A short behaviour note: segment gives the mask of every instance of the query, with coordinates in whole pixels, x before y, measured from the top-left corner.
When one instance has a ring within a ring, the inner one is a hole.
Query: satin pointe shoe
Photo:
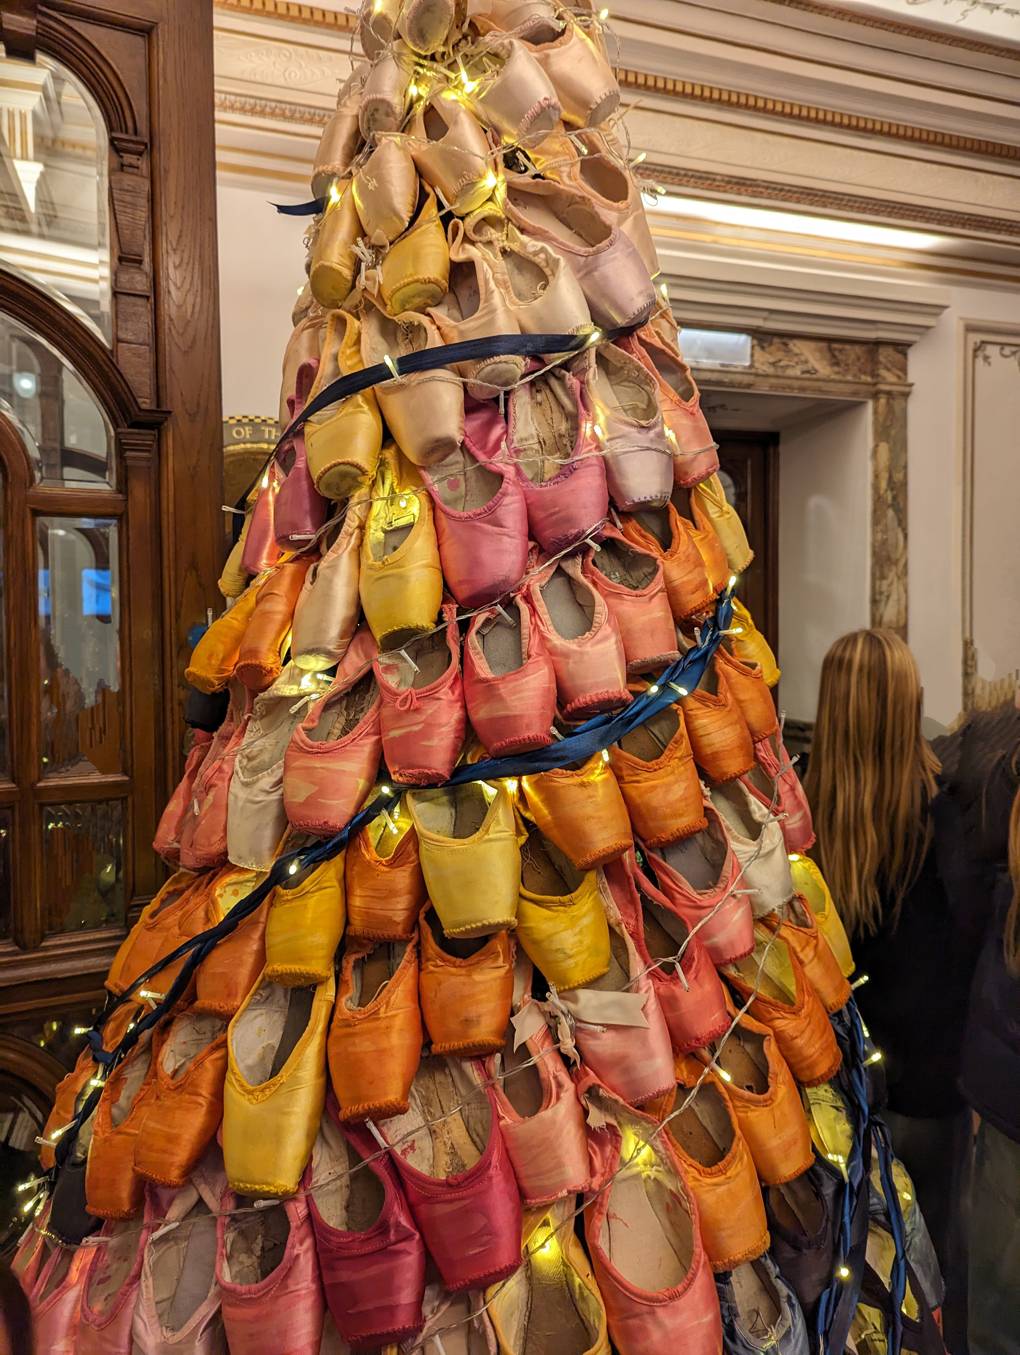
[[[620,345],[645,367],[654,378],[666,426],[672,435],[673,451],[673,474],[677,484],[686,487],[696,485],[719,469],[717,446],[700,406],[700,394],[688,367],[674,344],[669,342],[652,325],[646,325],[636,333],[621,340]]]
[[[156,1095],[156,1064],[164,1031],[146,1032],[129,1053],[107,1078],[94,1115],[86,1176],[86,1196],[89,1212],[99,1218],[122,1219],[134,1217],[142,1209],[145,1185],[133,1168],[135,1146],[147,1112]]]
[[[422,1027],[418,991],[418,942],[351,943],[341,967],[338,995],[327,1046],[331,1083],[339,1105],[339,1117],[345,1121],[359,1121],[403,1113],[407,1108],[409,1091],[421,1055]]]
[[[578,127],[597,126],[611,117],[619,106],[620,91],[612,69],[604,54],[581,26],[568,17],[564,30],[558,37],[544,41],[525,41],[526,45],[548,77],[561,104],[563,122]]]
[[[575,334],[592,328],[590,310],[580,285],[564,259],[539,241],[526,239],[511,225],[504,235],[486,236],[478,241],[490,261],[496,285],[522,333]],[[474,221],[466,224],[469,234],[476,229]]]
[[[221,1215],[217,1219],[217,1250],[216,1277],[220,1292],[222,1319],[231,1355],[260,1355],[268,1349],[286,1351],[290,1355],[319,1355],[325,1308],[314,1234],[307,1197],[301,1194],[264,1209]],[[225,1189],[220,1209],[230,1212],[247,1203]]]
[[[698,687],[679,700],[695,760],[711,782],[719,784],[735,779],[749,772],[755,764],[754,747],[745,722],[732,696],[723,670],[709,663],[705,670]]]
[[[704,1065],[715,1059],[718,1065],[710,1074],[733,1107],[737,1123],[753,1157],[759,1177],[764,1184],[777,1185],[794,1179],[810,1168],[814,1160],[810,1131],[794,1076],[780,1052],[771,1029],[745,1014],[736,1019],[736,1024],[726,1040],[712,1042],[695,1054]],[[736,1017],[736,1009],[730,1001],[731,1020]]]
[[[448,624],[431,635],[411,642],[404,649],[379,654],[373,664],[381,698],[380,720],[384,760],[394,782],[419,785],[446,781],[453,772],[465,737],[466,720],[460,662],[460,639],[456,621],[456,607],[446,603],[442,610]]]
[[[542,41],[556,36],[560,31],[561,23],[550,0],[467,0],[467,21],[482,36],[492,33],[514,33],[530,41]]]
[[[366,162],[357,170],[352,183],[355,204],[367,239],[378,248],[390,244],[407,229],[417,202],[418,176],[414,162],[404,142],[392,136],[382,136]]]
[[[212,744],[213,734],[203,730],[195,730],[193,744],[186,757],[184,773],[160,817],[152,847],[168,865],[176,866],[179,861],[181,832],[185,815],[191,804],[197,779]]]
[[[128,1221],[109,1221],[99,1233],[101,1241],[88,1249],[85,1274],[82,1283],[75,1355],[121,1355],[132,1350],[132,1322],[140,1286],[142,1266],[150,1228],[143,1225],[141,1233],[136,1223]]]
[[[590,870],[619,856],[632,846],[631,828],[622,794],[606,757],[597,753],[584,762],[521,778],[528,812],[544,835],[567,857],[576,870]]]
[[[117,997],[127,992],[141,975],[187,940],[210,927],[215,920],[210,902],[208,878],[182,871],[176,873],[158,892],[117,952],[106,981],[106,987]],[[159,992],[166,993],[183,966],[183,958],[160,971],[153,981]]]
[[[521,858],[514,807],[505,784],[497,783],[495,789],[484,783],[474,782],[441,789],[415,790],[406,794],[407,807],[417,832],[421,865],[429,895],[448,937],[472,937],[515,926],[521,869]],[[484,891],[477,889],[480,878],[487,882]]]
[[[755,925],[755,948],[751,955],[724,968],[724,976],[742,1002],[750,1001],[749,1011],[754,1018],[772,1029],[779,1048],[798,1083],[805,1086],[817,1086],[833,1078],[841,1065],[842,1058],[831,1024],[797,957],[781,935],[760,922]]]
[[[783,817],[783,834],[790,853],[803,853],[813,845],[815,838],[809,804],[794,764],[778,733],[769,738],[757,741],[754,745],[755,766],[748,775],[748,782],[756,792],[760,789],[767,794],[769,804],[774,799],[778,783],[778,811]]]
[[[794,1291],[807,1321],[812,1324],[816,1321],[818,1301],[830,1284],[837,1262],[838,1232],[843,1184],[841,1175],[824,1162],[818,1160],[808,1171],[792,1181],[780,1186],[771,1186],[764,1191],[765,1208],[771,1237],[770,1254],[781,1275]]]
[[[448,290],[450,266],[449,249],[445,231],[439,217],[435,192],[422,183],[414,217],[408,230],[393,243],[383,259],[380,268],[380,294],[387,310],[393,317],[409,311],[420,313],[439,303]]]
[[[769,913],[780,912],[793,896],[794,888],[787,854],[779,820],[751,794],[741,781],[733,781],[714,788],[711,794],[712,802],[720,814],[729,842],[741,868],[743,886],[750,891],[751,910],[756,918]]]
[[[423,1325],[422,1303],[425,1287],[425,1249],[409,1211],[397,1174],[387,1155],[378,1156],[378,1145],[364,1129],[339,1123],[335,1098],[330,1094],[311,1159],[308,1201],[326,1301],[342,1339],[359,1347],[404,1340],[419,1331]]]
[[[512,391],[508,403],[507,452],[518,468],[527,510],[530,534],[549,555],[555,555],[596,530],[608,515],[608,493],[605,469],[580,383],[571,374],[560,369],[553,369]]]
[[[318,534],[326,519],[327,502],[315,489],[308,466],[303,430],[298,429],[280,449],[281,460],[290,467],[279,488],[274,506],[274,533],[280,549],[301,552],[317,542]],[[303,365],[299,371],[296,394],[288,399],[288,407],[295,415],[304,409],[318,366],[318,359]]]
[[[608,973],[611,961],[609,928],[595,872],[579,873],[558,849],[532,826],[523,851],[516,938],[533,963],[557,990],[579,988]]]
[[[465,86],[465,96],[480,121],[495,131],[503,140],[519,143],[538,138],[552,130],[560,120],[561,107],[553,86],[547,75],[525,44],[516,38],[491,37],[477,55],[464,63],[469,82]]]
[[[232,606],[212,623],[202,636],[192,652],[185,675],[188,684],[207,694],[223,690],[234,674],[246,630],[254,612],[261,584],[251,584],[237,599]]]
[[[630,512],[661,507],[669,500],[672,487],[672,461],[654,383],[642,365],[613,344],[605,344],[589,356],[587,394],[596,433],[602,443],[610,498],[621,511]]]
[[[644,1104],[672,1089],[674,1083],[672,1042],[650,976],[642,971],[644,967],[607,890],[610,953],[609,972],[585,986],[559,995],[562,1003],[575,1018],[573,1037],[585,1067],[608,1089],[629,1104]]]
[[[610,764],[624,799],[634,835],[650,847],[666,846],[708,826],[703,807],[703,795],[681,712],[677,704],[664,709],[622,737],[610,751]]]
[[[238,684],[234,684],[227,716],[214,736],[210,751],[196,780],[192,802],[185,814],[181,829],[179,849],[179,864],[190,870],[203,870],[209,867],[220,867],[227,863],[227,827],[230,785],[239,748],[246,732],[252,706],[252,697]]]
[[[808,1355],[811,1344],[803,1313],[792,1289],[783,1278],[770,1256],[766,1254],[735,1268],[727,1275],[720,1275],[716,1281],[727,1350],[737,1355],[755,1355],[763,1350],[775,1351],[777,1355]]]
[[[265,941],[265,980],[287,986],[303,986],[321,983],[333,973],[335,952],[342,936],[346,919],[345,896],[345,854],[342,850],[336,856],[317,865],[307,866],[287,878],[274,889],[267,922]],[[287,842],[287,849],[300,844]]]
[[[301,719],[303,708],[298,702],[302,694],[300,670],[289,666],[268,691],[257,698],[242,741],[237,750],[227,798],[227,855],[233,865],[253,870],[269,870],[287,825],[284,788],[285,756],[292,736]]]
[[[464,429],[464,399],[462,383],[447,368],[436,368],[380,382],[375,388],[376,399],[390,432],[406,458],[416,466],[428,466],[457,451],[462,442]],[[406,311],[395,318],[366,303],[362,323],[362,355],[366,367],[377,366],[388,356],[394,360],[413,353],[441,346],[443,341],[434,323],[428,316]],[[428,405],[429,419],[421,418],[423,403]]]
[[[727,586],[731,573],[724,548],[713,527],[690,489],[676,486],[671,494],[671,502],[681,517],[685,519],[691,536],[701,553],[708,579],[714,595],[718,595]]]
[[[214,1016],[200,1015],[189,1009],[173,1019],[153,1057],[155,1089],[134,1147],[134,1170],[137,1176],[164,1186],[183,1187],[213,1139],[222,1120],[224,1083],[227,1069],[226,1022]]]
[[[270,465],[256,491],[250,517],[246,514],[244,533],[245,541],[241,556],[241,572],[256,577],[273,568],[280,559],[281,551],[276,542],[274,521],[275,499],[282,478],[282,471],[275,459]]]
[[[377,774],[382,752],[380,696],[372,665],[376,650],[371,634],[363,627],[349,648],[326,695],[314,703],[305,719],[294,731],[284,759],[283,790],[287,820],[299,831],[325,836],[339,832],[367,801]]]
[[[195,997],[190,1009],[198,1015],[216,1016],[229,1021],[252,989],[265,965],[265,934],[271,899],[266,899],[228,935],[222,939],[200,963],[195,973]],[[228,866],[217,874],[210,888],[211,926],[219,921],[265,878],[261,873]]]
[[[42,1271],[52,1252],[52,1248],[44,1231],[48,1226],[50,1207],[47,1200],[38,1216],[34,1216],[21,1237],[10,1263],[11,1270],[26,1296],[30,1298]],[[106,1230],[123,1226],[119,1221],[103,1225]]]
[[[500,1355],[534,1355],[553,1346],[563,1355],[610,1355],[605,1308],[586,1256],[573,1227],[573,1201],[564,1201],[545,1209],[529,1210],[523,1218],[523,1263],[519,1270],[505,1282],[485,1292]]]
[[[74,1068],[57,1085],[53,1105],[44,1127],[39,1154],[41,1169],[48,1172],[55,1164],[55,1146],[74,1118],[76,1102],[96,1072],[96,1066],[92,1058],[90,1046],[86,1046],[79,1056]],[[108,1053],[120,1043],[130,1023],[136,1019],[143,1003],[126,1001],[111,1011],[102,1028],[102,1046]],[[20,1275],[17,1264],[12,1261],[12,1268]],[[27,1279],[23,1287],[28,1287]]]
[[[571,1079],[539,1007],[530,996],[533,968],[527,957],[519,952],[514,971],[514,1020],[508,1028],[499,1058],[485,1059],[485,1078],[491,1082],[499,1125],[525,1206],[533,1206],[574,1195],[586,1187],[589,1173],[585,1118]]]
[[[665,1130],[698,1205],[701,1236],[713,1271],[728,1271],[762,1254],[770,1245],[764,1204],[753,1159],[741,1133],[732,1106],[711,1077],[704,1077],[704,1067],[690,1056],[678,1061],[677,1085],[663,1109]]]
[[[403,42],[397,41],[380,55],[373,63],[366,77],[359,107],[359,125],[363,136],[371,145],[380,134],[398,133],[405,119],[409,101],[408,91],[414,67],[414,55]]]
[[[456,16],[454,0],[410,0],[410,3],[399,5],[394,26],[414,53],[430,55],[446,45],[450,39]]]
[[[733,598],[733,618],[730,634],[725,641],[734,656],[743,663],[752,667],[757,663],[767,686],[773,687],[779,682],[780,672],[770,647],[755,625],[751,614],[738,599]]]
[[[640,194],[620,152],[615,149],[602,130],[593,130],[571,136],[554,133],[528,154],[531,160],[545,177],[581,190],[591,199],[601,214],[620,229],[636,247],[651,277],[659,273],[659,263]]]
[[[855,966],[845,929],[833,902],[831,894],[818,866],[810,858],[798,853],[794,853],[789,856],[792,877],[796,892],[813,913],[817,928],[830,947],[845,978],[853,973]]]
[[[633,851],[605,867],[607,885],[635,947],[642,968],[646,968],[666,1023],[674,1052],[679,1056],[725,1033],[730,1023],[722,984],[704,946],[664,896],[638,868]]]
[[[637,674],[664,669],[679,659],[675,628],[665,587],[661,563],[651,554],[629,543],[615,527],[607,524],[600,543],[586,551],[582,557],[584,575],[605,599],[617,623],[623,643],[628,674]]]
[[[80,1247],[86,1237],[95,1232],[102,1226],[101,1220],[88,1210],[86,1194],[87,1161],[95,1118],[94,1111],[86,1117],[65,1148],[61,1145],[61,1153],[63,1157],[49,1201],[49,1212],[46,1226],[49,1237],[67,1249]],[[79,1097],[76,1109],[81,1111],[91,1091],[91,1087]]]
[[[801,896],[794,894],[778,913],[769,914],[761,919],[762,925],[770,931],[779,935],[799,961],[810,984],[826,1012],[830,1014],[840,1010],[850,998],[851,987],[826,939],[818,926],[811,908]]]
[[[541,180],[512,176],[507,179],[505,213],[525,237],[539,241],[563,257],[579,282],[594,323],[605,328],[627,328],[644,323],[655,304],[655,292],[641,256],[631,241],[601,215],[588,196],[579,190]]]
[[[526,572],[528,556],[528,519],[524,495],[515,470],[504,462],[478,460],[472,444],[472,425],[488,419],[488,412],[466,410],[465,442],[458,450],[429,468],[424,474],[433,503],[437,539],[444,577],[451,593],[461,606],[472,610],[485,606],[517,587]],[[493,410],[492,414],[502,428],[502,421]]]
[[[89,1248],[70,1249],[57,1247],[43,1268],[32,1295],[32,1321],[35,1349],[48,1355],[75,1355],[77,1348],[76,1332],[78,1327],[81,1297],[91,1253]]]
[[[423,1019],[434,1055],[455,1055],[461,1058],[484,1055],[502,1048],[511,1011],[515,944],[505,931],[496,932],[490,938],[445,939],[435,910],[428,904],[422,913],[420,925],[421,951],[419,994]]]
[[[722,1348],[720,1315],[711,1272],[699,1230],[697,1205],[664,1135],[656,1133],[656,1121],[631,1109],[596,1085],[584,1093],[605,1121],[599,1128],[588,1130],[593,1169],[592,1194],[585,1210],[585,1234],[597,1284],[607,1311],[609,1333],[618,1355],[645,1355],[652,1351],[683,1350],[690,1355],[717,1355]]]
[[[228,1355],[220,1307],[220,1290],[216,1279],[217,1219],[225,1181],[219,1157],[211,1151],[195,1170],[188,1185],[177,1191],[151,1185],[146,1190],[146,1214],[158,1236],[150,1236],[143,1253],[142,1271],[132,1325],[133,1349],[152,1355],[174,1355],[185,1350],[200,1355]],[[176,1224],[172,1231],[162,1231],[164,1224]]]
[[[714,657],[714,664],[725,673],[727,685],[733,698],[743,717],[754,742],[775,735],[779,729],[779,722],[772,695],[765,681],[760,666],[747,664],[736,658],[720,645]]]
[[[425,1321],[422,1331],[415,1344],[418,1348],[427,1349],[437,1340],[451,1343],[457,1355],[498,1355],[496,1338],[484,1299],[484,1292],[477,1290],[447,1291],[442,1284],[429,1283],[426,1287],[423,1309]],[[398,1355],[394,1348],[383,1355]]]
[[[363,500],[351,499],[337,531],[327,536],[323,555],[310,565],[295,606],[291,639],[291,659],[303,671],[327,670],[342,659],[355,632],[360,612],[359,578],[362,536],[368,509],[367,494]]]
[[[708,519],[724,547],[731,570],[736,574],[744,573],[755,556],[748,543],[745,529],[735,509],[729,504],[717,474],[713,474],[693,488],[692,495]]]
[[[224,1090],[223,1151],[227,1178],[237,1194],[280,1196],[295,1193],[309,1158],[322,1112],[326,1087],[326,1035],[335,992],[333,975],[317,987],[286,988],[262,979],[228,1026],[228,1068]]]
[[[552,742],[551,730],[556,712],[556,685],[552,661],[535,626],[530,609],[523,598],[517,595],[501,607],[488,608],[472,618],[464,645],[463,664],[464,697],[471,725],[490,757],[502,757],[546,747]]]
[[[316,301],[331,312],[344,303],[351,290],[361,262],[353,247],[363,232],[350,180],[342,180],[331,188],[324,213],[319,223],[311,254],[309,269],[309,283]]]
[[[494,336],[519,334],[519,326],[495,282],[487,254],[464,241],[463,223],[455,219],[449,228],[450,262],[449,291],[441,302],[429,309],[445,345],[490,338]],[[468,394],[482,400],[492,397],[516,384],[524,372],[525,360],[523,356],[505,355],[455,363],[455,369],[466,382]]]
[[[360,592],[365,616],[381,649],[398,649],[416,636],[432,630],[442,601],[443,581],[431,500],[410,465],[391,444],[383,453],[373,492],[373,500],[363,541]]]
[[[506,1279],[521,1263],[521,1205],[514,1174],[501,1137],[491,1089],[479,1087],[470,1062],[431,1056],[423,1059],[411,1089],[409,1111],[378,1123],[381,1141],[392,1145],[391,1159],[401,1179],[412,1215],[448,1290],[475,1289]]]
[[[323,129],[312,170],[311,179],[312,195],[317,199],[325,198],[335,180],[342,180],[347,174],[362,142],[358,112],[362,93],[359,88],[343,98]]]
[[[306,313],[296,324],[286,345],[282,367],[281,392],[278,420],[281,430],[286,429],[293,418],[290,402],[298,391],[298,374],[304,369],[316,372],[329,313],[310,297],[311,303]]]
[[[281,649],[291,629],[294,612],[310,562],[307,558],[290,560],[277,565],[261,587],[241,645],[234,675],[248,690],[257,694],[267,691],[280,676],[282,669]]]
[[[542,641],[551,657],[556,678],[557,693],[564,718],[578,720],[621,709],[632,701],[626,682],[626,658],[618,624],[603,597],[585,577],[579,559],[568,555],[545,569],[529,581],[526,594]]]
[[[417,834],[407,812],[398,805],[387,815],[381,815],[368,824],[350,841],[346,850],[345,876],[347,905],[347,931],[349,938],[406,941],[413,939],[418,916],[427,896],[419,859]]]
[[[491,195],[495,180],[492,155],[486,136],[471,110],[449,89],[442,89],[433,94],[414,114],[408,129],[410,137],[408,148],[420,177],[441,195],[445,203],[457,214],[466,215],[481,206]]]
[[[362,0],[358,13],[357,31],[362,50],[369,63],[374,60],[394,41],[396,20],[400,9],[400,0]],[[356,66],[350,80],[354,81],[358,75],[360,67]]]
[[[344,499],[370,484],[378,466],[382,444],[382,421],[375,395],[370,388],[328,405],[309,418],[304,427],[308,465],[318,492],[328,498]],[[331,382],[364,370],[359,321],[346,312],[335,310],[329,316],[319,368],[308,399],[314,400]]]
[[[650,509],[621,516],[621,532],[627,540],[656,556],[662,563],[665,586],[674,620],[681,621],[706,615],[712,609],[715,593],[709,582],[703,557],[689,529],[689,525],[670,503],[659,509]]]
[[[753,920],[746,892],[742,888],[740,866],[729,842],[717,810],[708,802],[704,808],[709,827],[647,856],[659,888],[690,928],[697,928],[697,934],[716,965],[723,965],[748,954],[754,947]]]

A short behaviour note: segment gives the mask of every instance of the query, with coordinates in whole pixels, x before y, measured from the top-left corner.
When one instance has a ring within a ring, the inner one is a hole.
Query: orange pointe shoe
[[[397,648],[433,628],[442,602],[443,580],[430,495],[422,488],[420,478],[392,443],[382,452],[362,548],[360,592],[366,618],[381,650]]]
[[[229,1021],[237,1011],[260,976],[265,963],[265,933],[271,898],[266,898],[261,905],[216,945],[197,968],[195,1000],[190,1009],[197,1015],[210,1015]],[[264,873],[229,865],[217,873],[210,888],[211,917],[216,923],[263,881]]]
[[[186,681],[203,693],[210,694],[223,690],[234,674],[246,632],[257,603],[261,585],[250,584],[229,610],[215,620],[202,636],[192,653],[185,675]]]
[[[304,427],[308,467],[318,492],[328,498],[344,499],[371,483],[377,467],[382,446],[382,421],[374,392],[369,388],[327,406],[310,417]],[[363,371],[359,322],[345,311],[332,311],[326,328],[321,360],[309,397],[312,402],[332,381]]]
[[[703,1065],[690,1055],[676,1061],[677,1085],[662,1113],[667,1122],[666,1132],[698,1204],[701,1234],[709,1260],[714,1271],[727,1271],[762,1254],[770,1243],[764,1204],[755,1165],[732,1106],[713,1078],[704,1076]],[[687,1109],[681,1109],[696,1086],[697,1090]]]
[[[715,592],[710,584],[703,557],[687,523],[671,503],[662,507],[621,515],[621,531],[627,540],[656,556],[662,563],[664,580],[672,614],[677,622],[707,614],[712,608]]]
[[[347,934],[349,938],[395,941],[409,941],[414,937],[417,919],[426,900],[427,892],[419,858],[417,833],[406,810],[396,805],[390,814],[382,814],[365,826],[349,844],[346,853],[345,876],[347,911]]]
[[[795,852],[789,856],[794,888],[814,914],[816,925],[833,952],[842,974],[848,978],[853,973],[855,966],[846,932],[824,878],[815,862],[801,853]]]
[[[754,748],[747,726],[731,694],[724,672],[710,663],[706,668],[698,687],[680,700],[681,707],[695,760],[712,782],[719,783],[729,781],[750,771],[755,765]]]
[[[609,973],[611,958],[609,927],[594,869],[583,874],[574,869],[562,853],[535,828],[531,826],[522,858],[517,935],[522,948],[548,981],[559,990],[579,988]]]
[[[806,1086],[814,1086],[829,1081],[839,1069],[842,1057],[829,1019],[795,954],[785,940],[761,922],[755,923],[755,949],[750,955],[724,969],[725,977],[743,1002],[750,1000],[749,1011],[755,1018],[772,1029],[780,1050],[798,1082]]]
[[[827,1013],[834,1013],[845,1005],[851,994],[851,987],[819,926],[809,905],[803,897],[795,893],[781,909],[780,916],[772,912],[761,919],[763,925],[782,939],[800,962],[811,985]]]
[[[411,226],[389,249],[380,266],[380,294],[387,311],[395,317],[409,310],[420,314],[440,302],[448,290],[450,269],[450,257],[446,234],[438,212],[435,192],[423,182],[420,186],[416,211]]]
[[[662,563],[655,554],[629,542],[617,528],[606,525],[598,549],[590,548],[582,557],[585,576],[605,599],[618,625],[623,643],[629,675],[661,670],[679,659],[675,628],[664,580]]]
[[[422,1026],[418,988],[419,963],[417,939],[409,942],[383,943],[349,950],[342,964],[337,999],[327,1045],[330,1080],[338,1101],[341,1121],[376,1120],[404,1113],[409,1109],[409,1093],[421,1058]]]
[[[707,828],[702,790],[680,706],[674,703],[621,738],[618,744],[610,750],[610,764],[624,798],[634,835],[649,847],[665,846]]]
[[[596,753],[585,761],[521,779],[528,812],[543,833],[568,859],[577,870],[589,870],[621,855],[632,846],[631,826],[623,796],[606,754]]]
[[[122,1219],[133,1217],[140,1211],[144,1200],[144,1182],[134,1171],[134,1153],[140,1130],[156,1094],[156,1065],[166,1026],[161,1022],[154,1030],[145,1032],[107,1079],[95,1111],[86,1172],[86,1196],[89,1213],[101,1218]]]
[[[406,795],[406,803],[417,833],[421,865],[430,898],[448,937],[472,937],[515,926],[521,869],[521,860],[516,813],[506,785],[497,781],[495,789],[481,781],[443,788],[414,790]],[[485,889],[479,889],[479,880],[485,880]]]
[[[134,1146],[134,1170],[140,1177],[165,1186],[184,1187],[214,1137],[223,1117],[223,1090],[227,1067],[226,1022],[219,1017],[196,1014],[192,1008],[176,1017],[166,1031],[155,1061],[155,1093]]]
[[[702,556],[709,582],[714,594],[720,593],[727,585],[732,573],[724,548],[710,520],[698,501],[693,496],[693,491],[676,485],[671,496],[671,501],[681,518],[685,520],[690,534]]]
[[[759,664],[748,664],[737,658],[720,645],[714,657],[716,668],[724,673],[727,685],[754,741],[769,737],[778,731],[779,723],[773,698]]]
[[[309,268],[309,282],[316,301],[329,311],[339,307],[350,293],[361,261],[353,248],[363,231],[350,181],[346,180],[330,188],[330,199],[320,223],[312,250]]]
[[[492,936],[467,939],[445,938],[438,916],[430,903],[425,905],[420,918],[421,955],[419,992],[422,1015],[434,1054],[453,1055],[463,1058],[488,1054],[502,1048],[512,1004],[515,944],[506,931],[495,932]]]
[[[812,1167],[814,1156],[810,1131],[795,1079],[781,1054],[770,1029],[744,1014],[729,1035],[697,1052],[697,1057],[706,1066],[715,1057],[718,1066],[710,1074],[732,1106],[737,1123],[751,1153],[759,1177],[764,1184],[777,1185],[796,1178]],[[735,1007],[729,1002],[731,1018],[735,1017]]]
[[[266,979],[288,986],[296,986],[321,983],[333,973],[335,953],[343,933],[346,917],[344,879],[345,855],[343,851],[331,859],[305,868],[288,877],[274,891],[266,929]],[[314,838],[285,843],[285,851],[302,845],[312,845]]]
[[[162,888],[143,913],[117,952],[106,981],[106,987],[117,996],[126,992],[140,975],[187,940],[210,927],[216,921],[209,896],[209,877],[179,870]],[[153,989],[165,994],[185,963],[184,957],[162,970],[152,981]]]
[[[256,693],[265,692],[279,677],[282,670],[282,646],[291,629],[295,607],[311,561],[307,558],[290,560],[277,566],[261,587],[239,651],[235,676],[249,690]]]

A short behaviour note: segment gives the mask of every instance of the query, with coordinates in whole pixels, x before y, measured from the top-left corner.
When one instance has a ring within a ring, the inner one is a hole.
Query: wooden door
[[[770,432],[723,432],[719,433],[720,480],[728,499],[743,521],[754,556],[752,563],[741,577],[736,591],[774,651],[778,654],[778,516],[779,494],[778,463],[778,435]]]

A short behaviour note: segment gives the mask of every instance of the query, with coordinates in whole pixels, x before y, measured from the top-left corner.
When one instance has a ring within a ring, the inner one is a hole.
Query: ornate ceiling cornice
[[[842,21],[907,37],[984,55],[990,55],[1020,63],[1020,48],[1014,43],[974,38],[947,30],[881,16],[815,0],[766,0],[769,3],[830,19],[834,17]]]
[[[331,110],[318,108],[313,106],[218,91],[214,95],[214,106],[217,112],[228,112],[247,117],[255,117],[277,122],[319,127],[325,126],[331,115]]]
[[[350,33],[356,31],[357,24],[356,16],[345,11],[337,11],[297,2],[293,0],[214,0],[214,7],[252,17],[267,18],[321,28],[338,33]]]

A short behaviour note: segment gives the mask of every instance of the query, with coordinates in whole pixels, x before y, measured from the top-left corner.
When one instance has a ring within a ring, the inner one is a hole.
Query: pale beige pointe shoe
[[[453,36],[456,14],[455,0],[401,0],[395,26],[397,31],[412,50],[421,55],[430,55],[447,45]]]
[[[493,129],[505,140],[517,143],[540,137],[555,129],[561,117],[560,103],[550,80],[528,48],[516,38],[492,39],[486,48],[464,66],[468,82],[465,86],[465,96],[481,121]]]
[[[491,150],[485,133],[471,110],[450,90],[440,90],[417,110],[410,124],[410,150],[420,176],[441,195],[446,204],[459,215],[465,215],[479,207],[491,194],[496,183]]]
[[[564,122],[581,127],[597,126],[615,113],[620,103],[620,91],[610,63],[600,48],[576,22],[568,20],[564,30],[553,39],[543,41],[525,40],[525,44],[549,79],[560,103]]]
[[[578,334],[591,326],[589,307],[577,280],[562,257],[541,243],[527,240],[511,225],[502,238],[492,234],[479,245],[491,261],[493,276],[502,296],[522,333],[559,334]]]
[[[337,309],[350,293],[361,263],[353,247],[363,233],[349,179],[330,188],[330,199],[319,223],[316,237],[312,247],[309,268],[309,283],[316,301],[327,310]]]
[[[361,97],[360,86],[356,87],[343,98],[323,130],[312,171],[311,186],[313,196],[318,200],[326,197],[334,181],[345,176],[356,156],[362,139],[358,114]],[[361,68],[356,68],[355,75],[367,76],[368,66],[363,63]]]
[[[366,77],[359,108],[359,124],[362,135],[370,142],[380,134],[398,132],[403,124],[409,101],[409,92],[414,66],[414,57],[405,44],[397,41],[377,59]]]
[[[466,240],[462,221],[455,219],[449,229],[451,267],[450,272],[450,291],[439,306],[429,311],[444,342],[448,344],[506,334],[520,334],[520,327],[494,280],[489,256]],[[479,399],[489,398],[515,385],[524,372],[525,360],[523,356],[508,355],[473,360],[456,364],[456,369],[467,382],[468,393]]]
[[[390,244],[407,229],[418,200],[418,174],[413,160],[405,142],[394,136],[379,136],[377,147],[355,174],[352,186],[355,204],[367,239],[373,246],[380,247]]]
[[[393,40],[396,19],[400,9],[401,0],[362,0],[358,13],[358,33],[362,50],[369,62],[373,61],[383,53]]]
[[[467,0],[466,20],[480,35],[497,34],[512,34],[516,37],[538,43],[550,41],[556,38],[562,30],[563,25],[551,0]]]
[[[381,382],[375,388],[376,399],[392,435],[406,458],[417,466],[428,467],[460,448],[464,429],[464,397],[462,382],[448,369],[440,367]],[[393,360],[411,353],[442,346],[444,341],[432,319],[412,311],[393,318],[374,305],[366,305],[363,315],[361,350],[365,367],[376,366],[388,357]]]

